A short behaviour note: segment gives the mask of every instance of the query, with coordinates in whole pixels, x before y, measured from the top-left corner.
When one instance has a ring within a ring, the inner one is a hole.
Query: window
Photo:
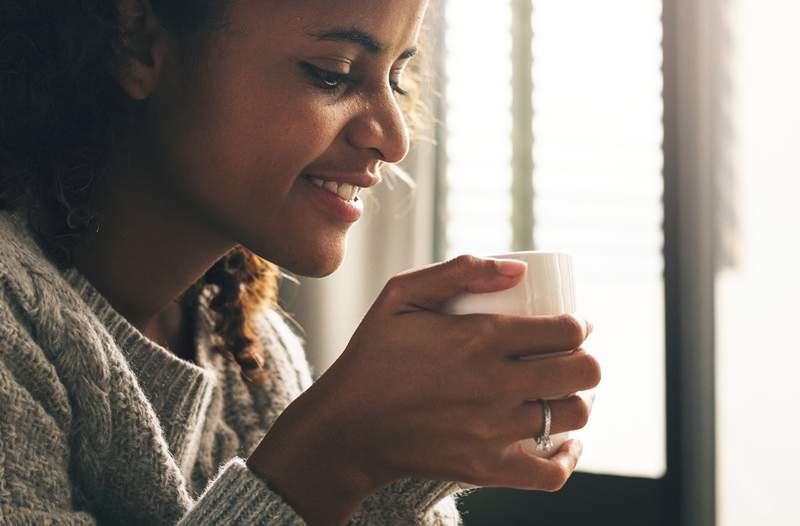
[[[588,344],[604,365],[604,377],[589,427],[580,433],[586,445],[580,469],[596,473],[659,478],[666,472],[663,205],[661,1],[655,0],[543,0],[483,2],[480,9],[467,9],[463,2],[451,0],[445,10],[446,121],[445,224],[440,255],[450,257],[464,252],[487,255],[515,250],[562,250],[574,255],[580,309],[597,327]]]

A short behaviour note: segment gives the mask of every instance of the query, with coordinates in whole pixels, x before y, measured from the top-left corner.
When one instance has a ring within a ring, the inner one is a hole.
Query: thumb
[[[481,258],[469,255],[462,255],[447,261],[404,272],[394,276],[387,286],[395,303],[394,307],[411,306],[431,310],[435,310],[449,299],[463,292],[480,293],[507,289],[519,282],[528,267],[524,261],[508,259]]]

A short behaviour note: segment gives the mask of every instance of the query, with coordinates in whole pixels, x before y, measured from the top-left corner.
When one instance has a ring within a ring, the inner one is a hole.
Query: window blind
[[[662,163],[661,1],[657,0],[532,0],[530,20],[511,20],[514,13],[524,13],[517,0],[486,3],[473,10],[462,0],[449,0],[445,13],[446,101],[445,236],[444,255],[451,257],[464,252],[482,255],[528,249],[564,251],[574,255],[579,309],[597,328],[586,345],[603,363],[604,375],[590,425],[579,433],[586,446],[580,469],[593,472],[654,477],[662,476],[666,468],[665,419]],[[530,172],[532,195],[511,195],[512,183],[519,167],[511,153],[522,119],[530,119],[533,140],[527,142],[533,162]],[[514,221],[531,221],[513,202],[522,198],[532,201],[532,246],[513,245]],[[532,80],[531,105],[515,103],[512,80],[520,78],[520,67]],[[533,62],[519,61],[525,54],[512,49],[520,31],[528,30]],[[511,112],[527,106],[533,109],[526,117]]]
[[[446,173],[446,254],[451,255],[464,250],[484,254],[506,252],[511,242],[511,202],[509,198],[512,180],[511,117],[511,5],[505,1],[481,3],[479,10],[471,7],[462,0],[452,0],[447,3],[445,13],[446,81],[445,85],[446,123],[445,137],[447,154]]]

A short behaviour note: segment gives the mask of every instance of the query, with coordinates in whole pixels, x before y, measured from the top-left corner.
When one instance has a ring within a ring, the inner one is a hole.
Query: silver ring
[[[547,400],[539,400],[542,406],[544,415],[544,429],[541,435],[535,439],[537,446],[537,450],[547,450],[553,447],[553,444],[550,436],[551,424],[551,409]]]

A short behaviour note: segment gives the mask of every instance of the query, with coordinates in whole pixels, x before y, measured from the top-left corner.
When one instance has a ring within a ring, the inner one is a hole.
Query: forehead
[[[428,0],[240,0],[232,13],[232,26],[245,28],[250,32],[265,32],[264,36],[271,40],[290,39],[318,40],[318,35],[335,30],[356,28],[367,32],[389,51],[404,50],[416,42],[428,2]]]

